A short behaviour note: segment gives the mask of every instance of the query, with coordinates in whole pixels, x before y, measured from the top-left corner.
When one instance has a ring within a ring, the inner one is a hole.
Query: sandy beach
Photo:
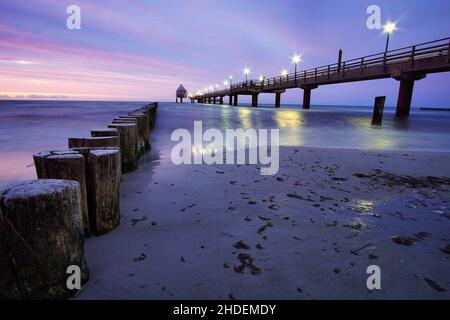
[[[293,147],[281,147],[280,152],[280,172],[274,176],[262,177],[256,165],[190,165],[174,166],[165,152],[153,151],[140,160],[139,170],[123,176],[122,189],[122,221],[118,228],[105,236],[87,239],[85,251],[90,270],[90,280],[74,299],[450,299],[450,167],[450,154],[445,153]],[[366,268],[377,264],[381,270],[381,290],[368,291]]]

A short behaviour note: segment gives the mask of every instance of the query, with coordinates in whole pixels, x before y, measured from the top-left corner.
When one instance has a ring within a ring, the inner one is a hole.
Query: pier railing
[[[245,90],[273,90],[293,87],[303,84],[313,84],[318,82],[318,78],[326,77],[325,81],[335,75],[341,74],[344,80],[347,72],[359,70],[363,76],[365,69],[382,66],[386,67],[393,64],[409,62],[411,69],[414,69],[416,61],[427,58],[447,55],[447,63],[450,63],[449,48],[450,50],[450,37],[392,50],[344,61],[340,63],[335,63],[315,68],[303,70],[281,76],[270,77],[263,80],[249,80],[233,84],[227,89],[213,91],[203,94],[207,96],[222,96]]]

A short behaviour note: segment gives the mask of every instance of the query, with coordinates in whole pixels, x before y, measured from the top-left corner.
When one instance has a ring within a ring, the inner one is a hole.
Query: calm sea
[[[386,108],[382,127],[374,127],[370,125],[372,111],[370,107],[326,106],[312,106],[311,110],[303,111],[298,106],[286,105],[277,110],[268,105],[257,108],[245,107],[236,108],[227,106],[159,103],[157,127],[152,134],[153,150],[168,154],[173,144],[170,140],[170,133],[177,128],[193,129],[193,120],[202,120],[204,129],[215,128],[223,130],[227,128],[280,128],[280,142],[282,146],[306,146],[338,148],[378,149],[440,151],[450,152],[450,112],[413,110],[410,117],[405,121],[397,121],[394,116],[394,108]],[[0,101],[0,184],[13,180],[35,178],[32,154],[41,151],[67,148],[67,136],[89,136],[89,129],[105,127],[116,115],[122,115],[135,108],[145,105],[145,102],[91,102],[69,101]]]

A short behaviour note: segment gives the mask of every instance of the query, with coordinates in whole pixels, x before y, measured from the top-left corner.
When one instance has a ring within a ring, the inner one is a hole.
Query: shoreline
[[[280,147],[280,173],[272,177],[260,177],[255,166],[238,165],[188,166],[174,166],[160,153],[158,158],[158,146],[155,142],[155,150],[143,157],[138,170],[124,176],[122,184],[122,221],[118,228],[106,236],[86,239],[86,256],[91,272],[91,279],[74,299],[448,299],[450,287],[450,256],[439,249],[450,242],[447,231],[450,226],[449,184],[412,188],[403,185],[393,177],[383,177],[384,172],[395,172],[395,176],[450,177],[450,154],[426,152],[347,150],[299,147]],[[366,287],[366,268],[373,264],[379,265],[382,273],[382,290],[369,291]],[[390,239],[395,236],[414,239],[411,245],[401,245]],[[238,260],[249,254],[252,268]],[[439,293],[433,283],[448,291]]]

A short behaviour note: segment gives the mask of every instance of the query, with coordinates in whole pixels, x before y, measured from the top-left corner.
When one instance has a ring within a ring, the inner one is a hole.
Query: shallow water
[[[157,127],[152,134],[154,145],[154,152],[163,153],[166,160],[174,143],[170,141],[170,135],[175,128],[186,128],[192,132],[194,120],[203,120],[203,130],[210,128],[226,129],[249,128],[280,128],[280,146],[296,146],[392,150],[450,151],[450,113],[413,110],[408,120],[399,121],[394,118],[394,108],[386,108],[382,127],[371,126],[371,107],[312,106],[311,110],[304,111],[295,106],[283,106],[279,109],[267,106],[258,108],[244,107],[233,108],[228,106],[159,103]],[[89,129],[106,126],[112,118],[144,105],[144,102],[90,102],[68,101],[0,101],[0,183],[21,179],[34,178],[35,174],[33,165],[32,154],[43,150],[67,148],[67,136],[82,136],[89,135]]]

